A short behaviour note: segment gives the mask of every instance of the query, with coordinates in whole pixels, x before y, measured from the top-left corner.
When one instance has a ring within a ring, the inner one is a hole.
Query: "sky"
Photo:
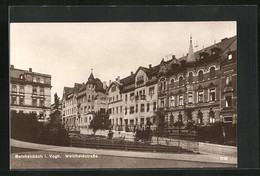
[[[97,77],[108,84],[109,80],[114,81],[117,76],[123,78],[130,75],[131,71],[135,72],[139,66],[148,67],[151,63],[153,67],[161,62],[162,58],[169,60],[173,54],[178,58],[188,54],[190,35],[192,35],[194,49],[196,51],[213,44],[226,37],[232,37],[236,35],[236,21],[230,22],[153,22],[95,23],[10,23],[10,63],[16,68],[28,70],[30,67],[35,72],[50,74],[52,77],[51,101],[54,102],[54,95],[57,91],[58,96],[62,98],[63,86],[73,87],[75,83],[82,83],[87,81],[92,69],[94,77]]]

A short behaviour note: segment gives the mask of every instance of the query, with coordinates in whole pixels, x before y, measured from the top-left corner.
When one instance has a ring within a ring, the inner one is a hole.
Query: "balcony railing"
[[[146,95],[141,95],[140,98],[142,100],[146,100]]]

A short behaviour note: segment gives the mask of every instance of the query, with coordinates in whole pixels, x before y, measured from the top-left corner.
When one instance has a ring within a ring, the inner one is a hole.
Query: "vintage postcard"
[[[237,137],[236,133],[237,119],[237,40],[236,21],[208,21],[178,22],[171,21],[167,22],[59,22],[10,23],[10,162],[10,169],[42,169],[137,168],[194,168],[237,167]]]

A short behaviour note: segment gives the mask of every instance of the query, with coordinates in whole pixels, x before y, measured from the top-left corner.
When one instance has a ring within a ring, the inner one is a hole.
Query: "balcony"
[[[135,101],[138,101],[139,100],[139,96],[137,94],[135,97]]]

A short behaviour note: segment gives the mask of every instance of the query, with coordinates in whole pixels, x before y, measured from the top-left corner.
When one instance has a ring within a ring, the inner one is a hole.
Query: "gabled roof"
[[[64,87],[64,98],[66,99],[69,94],[72,93],[74,88],[70,87]]]

